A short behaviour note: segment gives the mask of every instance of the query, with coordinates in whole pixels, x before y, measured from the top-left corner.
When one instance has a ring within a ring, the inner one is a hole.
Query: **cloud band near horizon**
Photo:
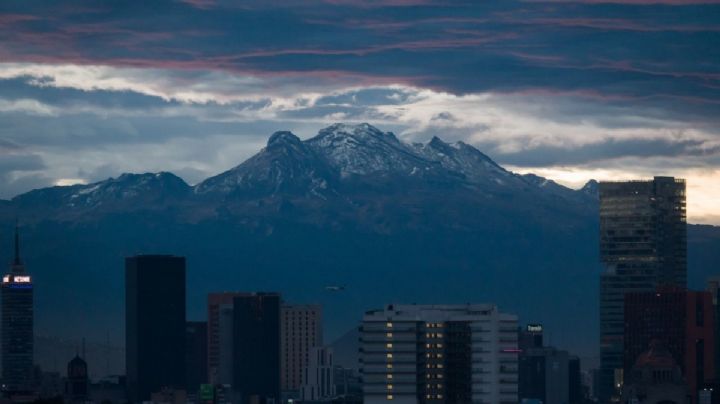
[[[661,174],[687,177],[690,186],[689,217],[699,222],[720,223],[716,202],[720,197],[720,47],[720,4],[716,1],[653,1],[633,0],[443,2],[425,0],[329,1],[274,2],[260,1],[235,2],[198,0],[143,3],[85,2],[3,2],[0,6],[0,175],[0,198],[7,198],[36,187],[72,181],[95,181],[127,171],[174,171],[192,183],[236,165],[262,147],[269,133],[286,128],[306,138],[333,122],[370,122],[409,141],[425,141],[433,136],[472,143],[498,161],[520,172],[534,171],[575,186],[591,178],[635,178]]]

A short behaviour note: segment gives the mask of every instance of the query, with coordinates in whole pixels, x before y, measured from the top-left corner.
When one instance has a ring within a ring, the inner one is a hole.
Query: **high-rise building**
[[[33,285],[31,276],[27,273],[20,256],[20,239],[18,226],[16,225],[14,239],[14,258],[10,266],[10,271],[2,277],[2,316],[2,370],[3,390],[8,393],[28,392],[32,390],[34,377],[33,373],[34,335]]]
[[[253,293],[243,296],[236,296],[233,300],[233,336],[234,340],[233,349],[233,357],[234,361],[232,386],[235,392],[239,392],[243,403],[259,402],[257,403],[280,402],[280,316],[281,296],[276,293]]]
[[[632,378],[631,371],[639,356],[655,341],[660,341],[673,357],[680,368],[696,403],[698,390],[704,387],[706,381],[713,379],[715,374],[714,353],[714,317],[711,293],[688,291],[677,288],[661,288],[654,292],[642,292],[630,293],[625,296],[625,343],[624,350],[625,382],[629,383]]]
[[[488,304],[468,304],[464,305],[387,305],[384,309],[365,312],[361,329],[361,360],[364,402],[370,404],[385,402],[408,403],[518,403],[518,373],[517,316],[499,312],[496,306]]]
[[[715,327],[714,331],[715,335],[714,347],[715,355],[716,378],[720,379],[720,276],[713,276],[708,281],[707,291],[712,295],[712,300],[715,319]],[[720,392],[718,392],[719,396]]]
[[[126,357],[128,401],[134,403],[150,400],[151,394],[167,389],[183,389],[185,385],[185,345],[186,269],[185,258],[168,255],[140,255],[126,258]]]
[[[322,307],[318,305],[289,305],[283,304],[281,311],[281,390],[286,391],[298,391],[303,383],[303,373],[309,362],[311,349],[323,345],[322,315]]]
[[[202,384],[208,383],[207,372],[208,367],[207,362],[207,338],[208,334],[207,327],[207,322],[201,321],[189,321],[186,323],[185,344],[185,352],[186,358],[185,362],[186,376],[186,389],[189,395],[193,395],[197,394]]]
[[[211,384],[219,384],[228,385],[232,384],[233,351],[232,351],[234,343],[233,332],[233,327],[234,321],[233,310],[234,298],[240,296],[248,296],[250,293],[236,292],[222,292],[218,293],[209,293],[208,298],[208,336],[207,340],[208,380]]]
[[[668,177],[656,177],[649,181],[601,182],[599,186],[600,204],[600,259],[604,267],[600,283],[600,366],[598,395],[601,402],[607,402],[613,397],[618,398],[623,378],[624,297],[626,293],[641,291],[652,291],[659,285],[671,285],[686,287],[686,207],[685,180]]]
[[[333,349],[328,347],[315,347],[310,350],[309,360],[306,368],[303,374],[303,382],[301,388],[300,398],[302,402],[327,401],[336,396],[336,390],[334,378],[334,372]]]

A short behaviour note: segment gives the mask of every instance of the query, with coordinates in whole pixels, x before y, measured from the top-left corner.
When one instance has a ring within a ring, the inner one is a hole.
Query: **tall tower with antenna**
[[[33,285],[31,276],[27,273],[20,255],[20,237],[18,224],[16,224],[14,238],[14,257],[10,265],[10,270],[2,278],[2,283],[0,289],[1,309],[0,320],[2,324],[1,338],[2,360],[2,390],[8,394],[28,392],[33,391],[34,320],[33,297]]]

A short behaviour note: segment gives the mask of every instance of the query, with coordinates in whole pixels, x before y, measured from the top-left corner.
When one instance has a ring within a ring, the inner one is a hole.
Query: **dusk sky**
[[[251,1],[189,0],[185,1],[90,2],[6,1],[0,2],[0,198],[6,199],[34,188],[102,180],[126,172],[172,171],[191,184],[235,166],[261,149],[273,131],[290,130],[305,139],[334,122],[368,122],[409,142],[426,142],[435,134],[446,141],[462,140],[479,148],[506,168],[521,173],[532,172],[576,188],[589,179],[629,179],[671,174],[688,179],[689,222],[720,225],[720,0],[674,0],[480,1],[380,0],[361,2],[346,0]]]

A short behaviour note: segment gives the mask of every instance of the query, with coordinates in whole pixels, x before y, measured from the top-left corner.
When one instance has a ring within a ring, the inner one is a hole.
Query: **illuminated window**
[[[387,338],[391,338],[393,337],[393,333],[392,332],[388,332],[387,334],[386,332],[386,336]]]
[[[387,379],[393,379],[393,375],[391,374],[387,374]]]
[[[393,344],[391,343],[387,343],[386,346],[388,348],[393,348]]]
[[[392,384],[388,384],[387,387],[388,390],[392,390],[393,389],[393,385]]]
[[[393,354],[391,353],[387,353],[387,358],[391,358],[389,359],[393,358]]]
[[[437,348],[442,348],[443,346],[443,345],[439,343],[437,344],[436,345]]]
[[[391,364],[387,364],[386,368],[388,369],[392,369],[393,367],[393,365]]]
[[[393,398],[393,395],[387,395],[387,400],[393,400],[394,396]]]
[[[391,328],[393,327],[393,323],[391,322],[387,322],[386,325],[387,328]]]

